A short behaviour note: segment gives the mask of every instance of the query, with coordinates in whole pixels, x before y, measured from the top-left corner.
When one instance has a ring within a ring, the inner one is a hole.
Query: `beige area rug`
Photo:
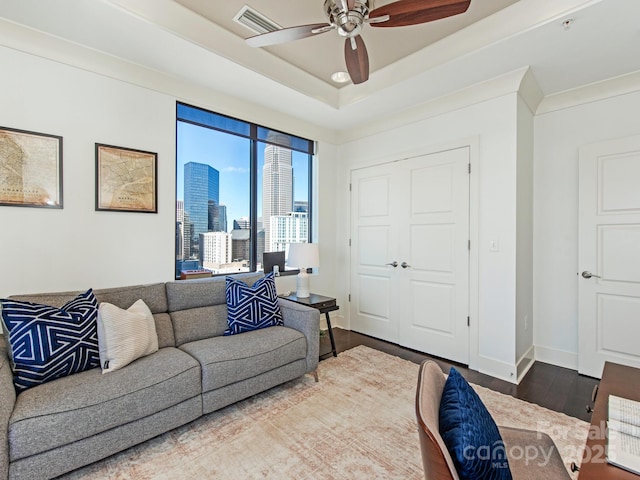
[[[65,479],[345,479],[423,479],[423,475],[414,405],[414,399],[419,365],[363,346],[359,346],[319,363],[319,384],[308,375],[201,418],[189,424],[92,465],[68,474]],[[499,425],[543,430],[554,439],[567,465],[572,461],[579,463],[588,429],[586,422],[480,387],[475,387]]]

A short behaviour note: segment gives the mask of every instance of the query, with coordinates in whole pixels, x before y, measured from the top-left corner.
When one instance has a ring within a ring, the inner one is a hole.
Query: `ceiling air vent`
[[[249,29],[256,34],[261,34],[271,32],[282,29],[282,27],[260,13],[246,5],[236,14],[233,20]]]

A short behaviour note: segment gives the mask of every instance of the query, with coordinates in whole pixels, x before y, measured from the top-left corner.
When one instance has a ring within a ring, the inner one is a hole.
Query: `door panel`
[[[469,330],[467,319],[469,312],[469,252],[468,248],[469,232],[469,148],[462,148],[424,156],[404,161],[401,171],[404,175],[403,184],[410,185],[411,206],[402,222],[408,226],[407,234],[400,236],[400,249],[402,260],[410,266],[400,273],[401,290],[413,293],[411,301],[403,302],[402,319],[399,324],[400,345],[466,364],[469,360]]]
[[[469,254],[468,250],[469,228],[469,148],[460,148],[352,171],[352,203],[351,300],[350,313],[351,329],[421,351],[464,363],[469,363],[469,336],[467,323],[469,290]]]
[[[385,264],[392,262],[397,252],[397,228],[396,221],[392,215],[394,182],[392,166],[388,165],[380,168],[357,170],[352,173],[352,207],[351,260],[351,296],[350,309],[351,329],[397,343],[397,296],[398,284],[393,281],[394,267]]]
[[[453,318],[454,304],[454,290],[452,286],[438,283],[419,282],[415,281],[411,285],[412,295],[412,311],[420,311],[421,314],[413,317],[413,323],[412,328],[422,331],[430,331],[428,333],[453,337],[455,333]],[[428,304],[428,308],[424,307]]]
[[[454,225],[414,225],[411,229],[411,246],[410,257],[412,260],[411,266],[418,271],[452,274],[454,269]]]
[[[589,272],[593,275],[579,275],[579,336],[578,359],[580,373],[600,377],[605,360],[640,367],[640,350],[638,340],[640,330],[640,137],[631,137],[584,147],[580,152],[579,177],[579,273]]]

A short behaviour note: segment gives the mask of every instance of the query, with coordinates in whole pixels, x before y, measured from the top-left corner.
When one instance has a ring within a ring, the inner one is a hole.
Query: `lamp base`
[[[309,280],[309,276],[306,272],[306,269],[301,268],[299,273],[297,276],[297,285],[296,296],[299,298],[306,298],[310,296]]]

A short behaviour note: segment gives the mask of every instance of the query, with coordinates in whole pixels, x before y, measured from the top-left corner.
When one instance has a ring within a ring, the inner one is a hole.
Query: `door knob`
[[[583,271],[581,275],[582,275],[583,278],[588,279],[593,277],[597,278],[601,278],[603,277],[590,273],[592,272],[587,271]]]
[[[390,263],[386,263],[385,265],[389,265],[395,268],[396,267],[398,266],[398,262],[396,261],[394,261]]]
[[[403,261],[401,264],[401,267],[405,269],[409,267],[410,267],[410,265]]]

